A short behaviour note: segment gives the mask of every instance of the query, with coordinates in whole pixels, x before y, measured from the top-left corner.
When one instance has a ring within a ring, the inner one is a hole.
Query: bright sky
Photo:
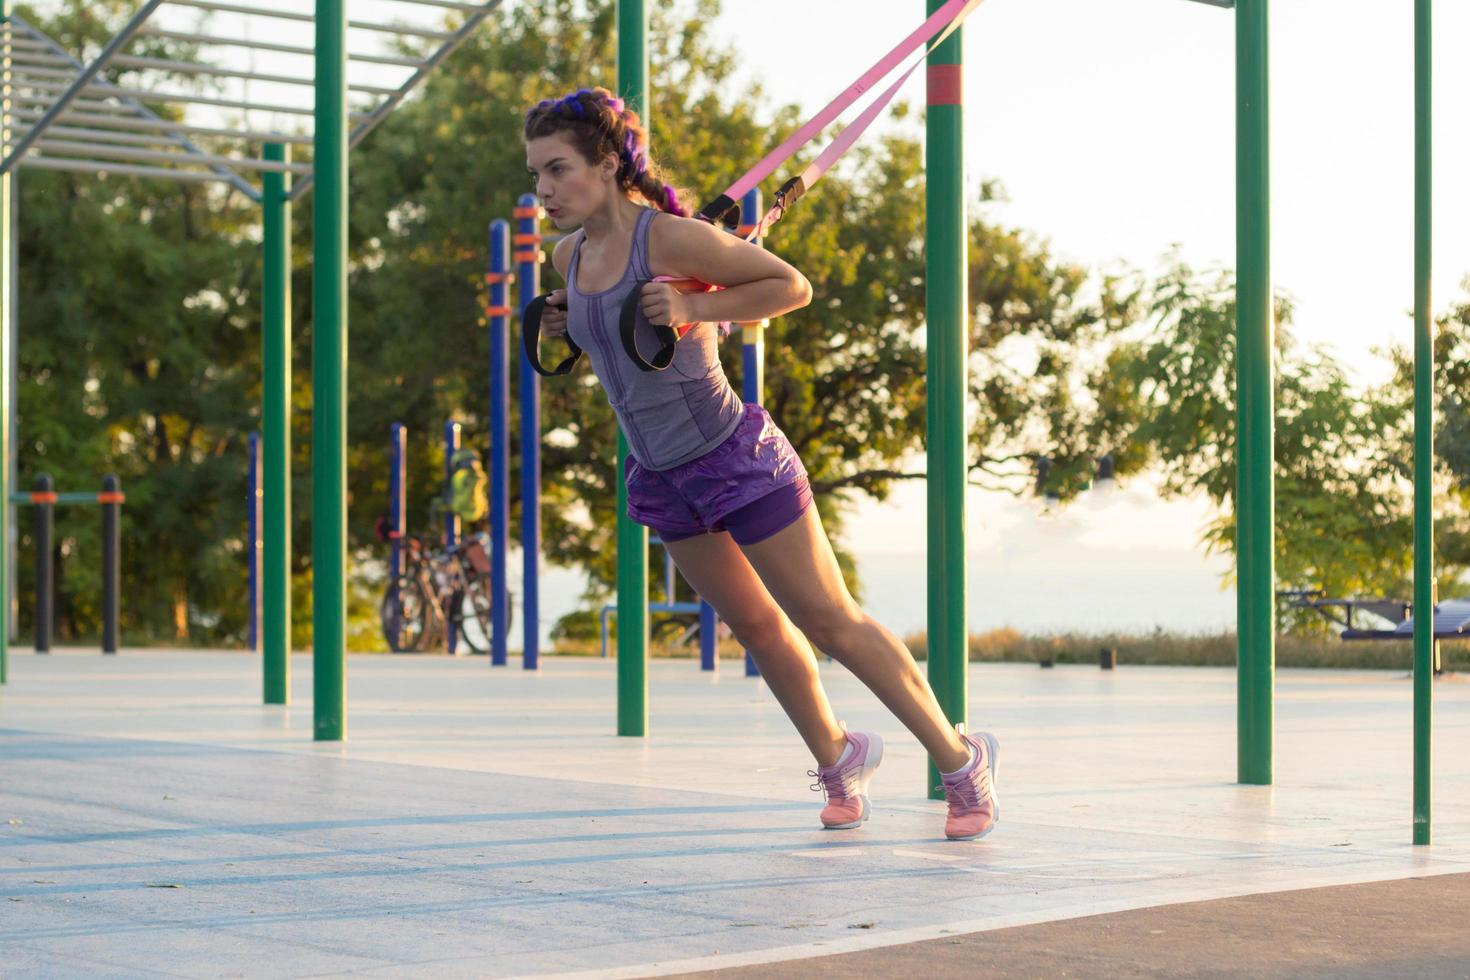
[[[1121,261],[1149,269],[1173,242],[1195,263],[1234,264],[1233,12],[1183,0],[985,0],[965,28],[966,134],[970,182],[999,177],[1011,201],[993,212],[1003,221],[1044,235],[1063,256],[1095,266]],[[1410,340],[1413,287],[1413,21],[1412,4],[1292,0],[1272,4],[1273,251],[1276,283],[1297,299],[1299,338],[1332,345],[1341,358],[1375,378],[1370,348]],[[816,108],[923,17],[924,2],[874,3],[872,16],[853,17],[851,0],[808,0],[797,8],[776,0],[742,0],[724,16],[718,33],[738,45],[772,93]],[[1460,177],[1470,146],[1470,129],[1459,123],[1470,111],[1470,61],[1455,56],[1470,37],[1470,3],[1435,2],[1436,258],[1438,303],[1443,306],[1470,270],[1470,224],[1453,219],[1470,211],[1470,182]],[[922,80],[910,82],[913,103],[922,104]]]
[[[1047,239],[1061,257],[1095,267],[1126,265],[1152,271],[1172,244],[1198,266],[1234,263],[1233,13],[1186,0],[987,0],[965,27],[966,143],[970,185],[998,177],[1010,198],[987,213]],[[1297,337],[1328,346],[1365,381],[1384,374],[1371,349],[1410,340],[1412,291],[1413,5],[1346,0],[1294,0],[1272,4],[1273,253],[1276,283],[1297,301]],[[1218,586],[1226,561],[1201,557],[1196,534],[1208,511],[1200,501],[1160,505],[1141,481],[1105,502],[1089,501],[1067,514],[1040,519],[1036,502],[972,494],[972,625],[1071,628],[1231,623],[1234,603]],[[761,78],[773,98],[816,109],[924,18],[924,0],[728,0],[712,34],[742,51],[747,79]],[[1470,212],[1470,182],[1461,177],[1470,146],[1462,120],[1470,115],[1470,60],[1454,58],[1470,35],[1470,3],[1437,0],[1435,85],[1437,306],[1444,308],[1470,270],[1470,226],[1454,218]],[[901,631],[923,628],[923,491],[913,485],[885,507],[864,506],[846,539],[859,558],[875,613]],[[349,0],[353,17],[379,19],[412,8],[386,0]],[[1086,597],[1060,616],[1052,599],[1060,594]],[[923,104],[922,72],[910,84],[910,102]],[[918,549],[894,550],[878,541],[919,541]],[[262,55],[259,70],[280,71],[284,64]],[[235,25],[221,15],[210,30],[224,34]],[[279,37],[292,43],[310,43],[288,28]],[[305,3],[274,0],[277,8],[310,9]],[[255,97],[270,100],[278,94],[262,87]]]
[[[1196,265],[1234,265],[1234,13],[1184,0],[987,0],[965,27],[966,141],[970,184],[1000,178],[1010,199],[989,214],[1048,239],[1059,255],[1095,267],[1121,263],[1152,270],[1173,243]],[[1384,377],[1372,348],[1411,341],[1413,284],[1413,18],[1410,4],[1292,0],[1271,5],[1274,281],[1297,301],[1297,337],[1328,346],[1365,381]],[[1105,501],[1088,500],[1060,515],[1042,516],[1036,501],[970,493],[969,611],[972,629],[1011,624],[1024,629],[1219,628],[1234,624],[1234,596],[1220,588],[1228,557],[1204,558],[1196,542],[1210,509],[1201,501],[1158,503],[1143,480]],[[773,94],[815,109],[924,16],[924,2],[874,4],[871,15],[855,18],[851,2],[740,0],[718,25]],[[1435,2],[1436,241],[1437,303],[1443,309],[1470,270],[1470,227],[1454,218],[1470,212],[1470,182],[1461,177],[1470,141],[1462,121],[1470,108],[1470,62],[1454,57],[1470,37],[1470,4]],[[863,505],[844,539],[857,555],[872,612],[901,631],[923,628],[924,492],[916,485],[901,488],[890,505]],[[923,104],[922,81],[914,79],[910,101]]]

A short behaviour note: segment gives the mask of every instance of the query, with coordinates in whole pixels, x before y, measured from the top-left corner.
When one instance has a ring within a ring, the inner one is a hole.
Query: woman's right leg
[[[835,765],[848,743],[819,681],[816,657],[808,641],[776,603],[738,545],[725,533],[714,533],[664,543],[682,575],[702,598],[708,601],[757,662],[763,678],[803,738],[820,766]]]

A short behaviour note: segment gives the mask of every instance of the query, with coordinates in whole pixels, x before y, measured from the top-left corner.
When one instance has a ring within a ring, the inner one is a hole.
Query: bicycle
[[[445,636],[448,628],[455,627],[458,636],[473,653],[486,653],[490,648],[493,619],[489,558],[486,550],[487,534],[470,534],[457,544],[430,549],[416,535],[404,538],[405,573],[389,582],[380,604],[380,618],[385,639],[394,652],[417,652]],[[507,590],[506,607],[510,611],[510,594]]]

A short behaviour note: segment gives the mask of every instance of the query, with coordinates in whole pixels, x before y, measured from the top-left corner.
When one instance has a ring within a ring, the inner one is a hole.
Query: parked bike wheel
[[[423,649],[433,629],[429,601],[420,578],[404,576],[389,585],[380,604],[380,620],[385,639],[393,652],[413,652]]]
[[[455,597],[459,619],[459,637],[474,653],[485,653],[489,651],[491,634],[493,626],[491,593],[489,580],[482,578],[471,582]]]

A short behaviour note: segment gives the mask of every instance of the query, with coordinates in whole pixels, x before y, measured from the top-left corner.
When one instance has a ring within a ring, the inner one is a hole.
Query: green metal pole
[[[1432,247],[1432,53],[1431,0],[1416,0],[1415,142],[1415,358],[1414,503],[1414,735],[1413,844],[1428,845],[1431,839],[1431,751],[1435,584],[1433,490],[1434,456],[1434,327],[1431,297]]]
[[[10,494],[11,461],[14,450],[11,439],[11,406],[12,348],[14,297],[18,287],[14,275],[13,250],[16,244],[12,236],[13,175],[13,170],[0,177],[0,273],[4,286],[0,291],[0,684],[8,683],[8,656],[11,605],[9,599],[12,583],[6,579],[10,574],[10,516],[12,508],[6,504]],[[0,136],[0,145],[9,146],[10,131],[5,122],[10,116],[10,77],[11,65],[7,50],[0,79]],[[9,19],[8,0],[0,0],[0,23]]]
[[[617,516],[617,619],[618,735],[646,737],[648,725],[648,614],[647,610],[648,540],[646,528],[632,521],[627,514],[627,493],[623,475],[629,450],[625,435],[618,433]],[[618,0],[617,74],[619,93],[628,106],[643,116],[646,127],[650,125],[649,112],[646,0]]]
[[[965,423],[967,345],[967,222],[964,182],[962,32],[958,30],[928,57],[927,73],[926,178],[926,304],[927,338],[928,679],[947,718],[953,723],[966,723],[968,706],[965,531],[968,450]],[[926,787],[931,798],[942,798],[938,768],[929,759]],[[926,0],[930,15],[943,5],[942,0]]]
[[[345,403],[347,330],[346,313],[347,194],[346,20],[343,0],[316,0],[316,86],[314,174],[312,505],[314,739],[335,742],[345,738],[346,407]]]
[[[290,307],[291,285],[289,175],[267,172],[263,179],[263,366],[262,419],[264,496],[262,581],[263,621],[260,647],[263,652],[263,697],[266,704],[288,704],[290,683],[291,565],[291,330]],[[264,147],[265,160],[289,163],[289,147],[274,142]]]
[[[1274,324],[1270,254],[1268,0],[1238,0],[1236,5],[1237,165],[1237,363],[1236,503],[1238,642],[1238,781],[1245,784],[1272,783],[1275,626],[1274,563],[1274,403],[1272,359]]]

